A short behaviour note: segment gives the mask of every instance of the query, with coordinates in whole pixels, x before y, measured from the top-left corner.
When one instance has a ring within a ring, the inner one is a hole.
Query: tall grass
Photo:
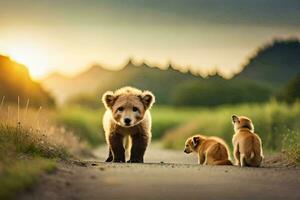
[[[6,105],[2,97],[2,101],[0,105],[0,187],[0,199],[6,199],[12,197],[15,192],[22,189],[35,181],[39,175],[54,168],[57,159],[62,160],[77,157],[86,153],[86,146],[77,139],[71,132],[67,132],[64,128],[59,127],[54,124],[52,119],[54,114],[50,111],[43,110],[40,107],[38,110],[29,108],[29,99],[27,102],[25,108],[21,108],[21,102],[18,97],[18,105]]]
[[[198,115],[192,120],[168,131],[162,140],[165,147],[179,149],[183,148],[184,143],[187,137],[197,133],[201,133],[207,135],[213,135],[222,137],[229,143],[231,144],[231,139],[234,132],[231,122],[231,118],[232,114],[243,115],[250,117],[254,124],[255,130],[262,138],[264,149],[269,150],[278,150],[282,149],[284,135],[289,134],[299,133],[300,129],[300,104],[299,102],[292,105],[289,105],[273,101],[265,104],[242,105],[232,106],[224,106],[213,109],[206,109],[198,110]]]
[[[3,106],[0,112],[0,135],[2,143],[8,143],[15,142],[14,146],[20,146],[24,147],[27,143],[31,143],[33,145],[39,145],[40,140],[44,144],[37,148],[47,147],[58,150],[61,152],[63,151],[67,152],[71,155],[83,155],[86,151],[86,145],[84,142],[80,142],[73,132],[68,131],[62,126],[57,125],[54,118],[55,112],[48,110],[43,110],[42,107],[35,109],[29,108],[28,105],[29,100],[28,100],[25,108],[21,108],[11,105],[7,105],[7,111]],[[11,139],[9,138],[13,139],[6,142],[3,141]]]
[[[294,161],[300,163],[300,132],[295,132],[291,131],[284,137],[283,144],[283,151],[287,156],[289,160]]]

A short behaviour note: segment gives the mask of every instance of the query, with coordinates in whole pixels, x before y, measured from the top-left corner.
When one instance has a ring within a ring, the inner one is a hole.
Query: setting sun
[[[46,53],[42,51],[44,50],[43,49],[37,46],[30,44],[23,44],[25,43],[11,47],[6,50],[7,55],[17,62],[24,65],[28,68],[30,73],[32,77],[36,79],[46,75],[49,70],[46,66],[48,61],[48,57]]]

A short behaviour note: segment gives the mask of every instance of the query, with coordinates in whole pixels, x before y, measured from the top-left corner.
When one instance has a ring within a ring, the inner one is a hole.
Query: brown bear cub
[[[234,156],[236,164],[236,165],[244,167],[245,166],[254,167],[258,167],[260,166],[264,156],[263,157],[262,143],[260,137],[256,134],[254,132],[254,127],[252,122],[249,118],[242,116],[239,117],[233,114],[232,118],[232,122],[234,126],[235,133],[232,140],[233,145],[234,149]]]
[[[204,165],[232,165],[232,163],[230,160],[230,156],[229,149],[225,141],[220,138],[216,137],[208,137],[201,135],[196,135],[187,139],[185,143],[185,147],[184,152],[188,154],[194,152],[198,153],[198,163]]]
[[[124,87],[114,92],[110,91],[107,92],[103,95],[102,100],[106,108],[103,118],[103,126],[107,143],[109,147],[109,155],[106,162],[125,162],[126,160],[125,151],[129,151],[129,158],[128,162],[137,163],[144,163],[144,154],[151,139],[151,115],[149,110],[155,101],[154,95],[148,91],[143,91],[130,87]]]

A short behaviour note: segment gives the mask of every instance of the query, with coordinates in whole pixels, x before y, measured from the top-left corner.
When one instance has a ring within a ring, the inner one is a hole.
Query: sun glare
[[[43,76],[47,73],[47,69],[46,65],[48,60],[48,55],[43,52],[41,48],[36,47],[32,45],[17,45],[8,49],[6,52],[11,58],[12,59],[21,64],[25,65],[28,69],[30,73],[31,76],[35,79],[41,78]]]

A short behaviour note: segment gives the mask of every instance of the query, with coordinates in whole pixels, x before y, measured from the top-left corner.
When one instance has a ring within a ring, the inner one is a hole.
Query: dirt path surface
[[[298,168],[276,167],[250,168],[242,168],[231,166],[200,166],[196,164],[196,155],[187,156],[180,151],[172,151],[162,150],[154,145],[147,153],[146,160],[147,164],[125,164],[103,163],[106,153],[105,148],[100,148],[96,153],[99,158],[97,161],[93,160],[84,162],[83,166],[62,164],[54,174],[44,176],[40,182],[35,188],[20,195],[17,199],[28,200],[34,199],[39,200],[47,199],[52,200],[99,200],[114,199],[133,200],[137,199],[150,200],[187,199],[191,200],[196,199],[222,199],[229,200],[239,199],[243,200],[264,199],[300,199],[300,171]]]

